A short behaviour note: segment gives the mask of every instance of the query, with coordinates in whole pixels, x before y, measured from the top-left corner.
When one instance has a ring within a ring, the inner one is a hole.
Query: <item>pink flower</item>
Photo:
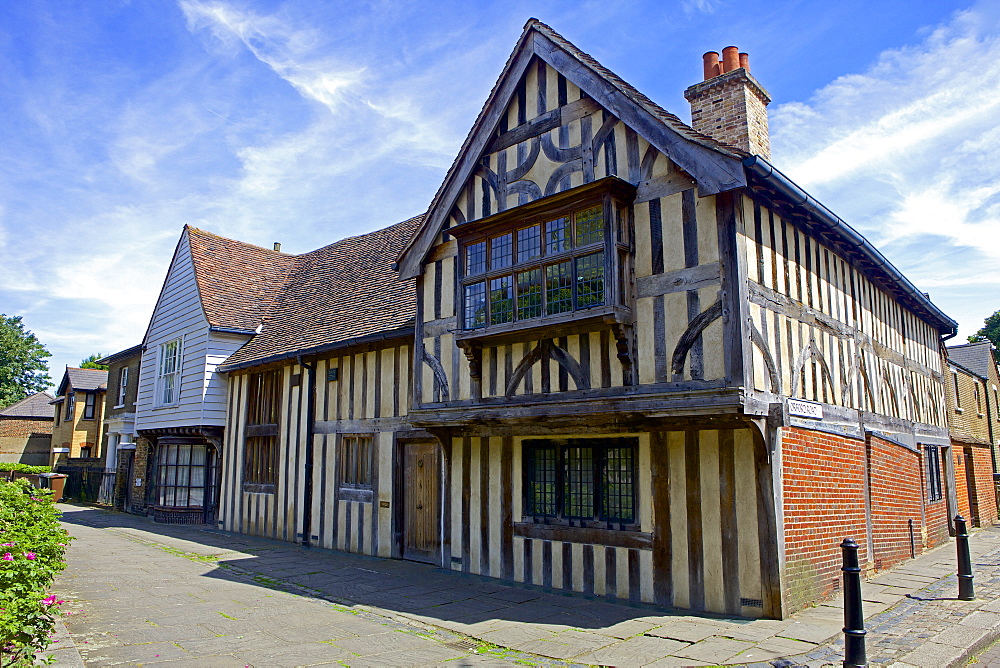
[[[2,560],[7,561],[13,561],[14,559],[13,555],[7,551],[2,558]]]
[[[57,604],[56,597],[55,595],[50,595],[50,596],[42,600],[42,603],[47,606],[51,606],[52,605]]]
[[[28,552],[23,555],[29,560],[35,560],[37,555],[33,552]]]

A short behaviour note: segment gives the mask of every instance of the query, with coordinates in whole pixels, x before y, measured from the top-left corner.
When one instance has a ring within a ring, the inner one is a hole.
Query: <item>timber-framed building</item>
[[[280,262],[280,285],[247,342],[215,370],[229,377],[216,519],[223,529],[352,552],[425,561],[453,570],[624,600],[751,617],[781,617],[833,591],[839,579],[839,541],[854,535],[867,570],[886,568],[946,538],[956,502],[942,376],[941,339],[956,332],[952,322],[855,231],[769,164],[765,91],[735,47],[705,57],[705,81],[688,89],[694,128],[678,120],[547,26],[531,19],[425,215],[297,257],[260,254],[261,263]]]

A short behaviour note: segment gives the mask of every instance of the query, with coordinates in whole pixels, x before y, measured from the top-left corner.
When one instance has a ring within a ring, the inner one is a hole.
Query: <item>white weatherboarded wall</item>
[[[180,240],[152,316],[144,343],[136,409],[136,429],[145,429],[187,426],[225,426],[226,380],[215,372],[215,367],[245,343],[248,337],[211,333],[203,311],[193,268],[187,230]],[[177,403],[169,406],[156,406],[155,395],[160,345],[180,337],[182,344],[181,373]]]

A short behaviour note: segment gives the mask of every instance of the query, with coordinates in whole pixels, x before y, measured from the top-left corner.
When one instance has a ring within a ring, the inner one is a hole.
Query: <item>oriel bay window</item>
[[[461,249],[461,280],[459,290],[461,325],[466,332],[517,329],[560,319],[574,319],[576,312],[594,316],[624,307],[624,270],[629,249],[626,197],[629,185],[616,179],[604,179],[584,187],[541,199],[480,221],[474,221],[448,230],[458,238]]]
[[[278,426],[280,417],[281,389],[282,375],[280,369],[250,374],[245,432],[243,490],[247,492],[274,493],[276,486],[278,467]]]
[[[634,529],[639,522],[636,507],[636,486],[637,438],[581,438],[577,439],[528,439],[522,443],[523,491],[523,512],[525,519],[540,523],[593,528]]]

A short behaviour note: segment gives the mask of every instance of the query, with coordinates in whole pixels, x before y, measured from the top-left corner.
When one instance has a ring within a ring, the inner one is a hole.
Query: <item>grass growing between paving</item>
[[[307,596],[341,613],[377,617],[379,622],[386,625],[413,623],[388,620],[376,612],[356,609],[351,601],[330,596],[319,590],[267,576],[221,561],[225,553],[209,555],[190,552],[123,532],[115,532],[120,536],[141,544],[196,563],[209,564],[266,588],[288,594]],[[453,648],[479,655],[500,659],[519,665],[529,666],[564,665],[564,663],[532,656],[523,652],[452,632],[432,628],[425,631],[401,627],[398,631],[427,638]],[[224,617],[233,620],[238,619],[222,612],[217,613]],[[350,665],[339,661],[343,665]]]

